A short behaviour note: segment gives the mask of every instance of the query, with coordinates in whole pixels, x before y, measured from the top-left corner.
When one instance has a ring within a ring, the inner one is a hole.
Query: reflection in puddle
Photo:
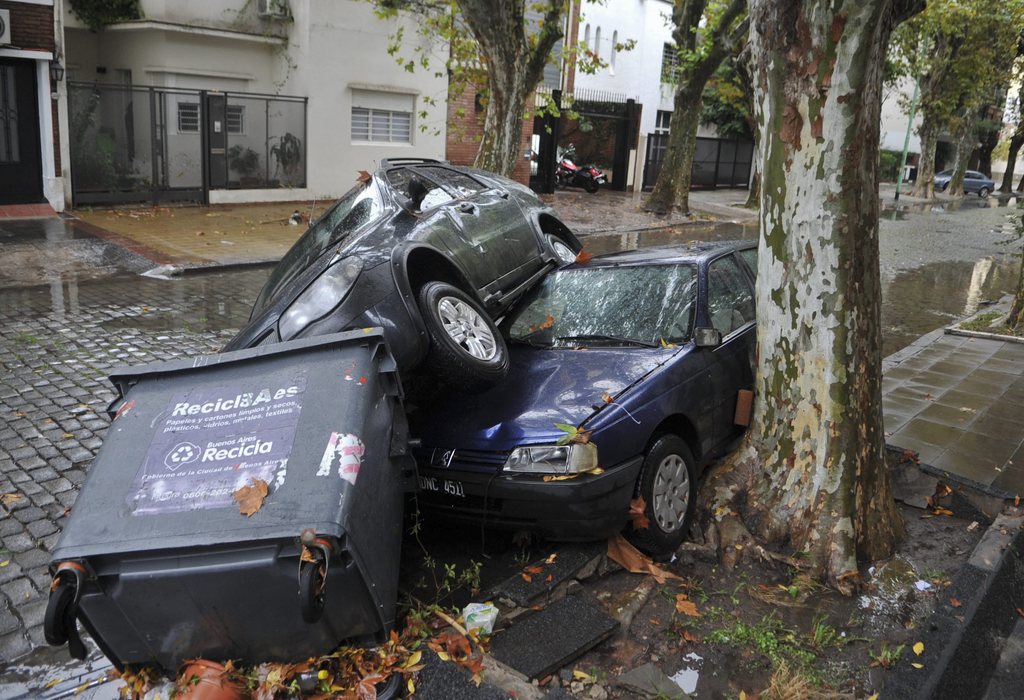
[[[890,278],[883,278],[882,295],[883,357],[908,345],[922,335],[943,326],[964,315],[975,313],[983,301],[994,300],[1015,290],[1020,264],[1017,260],[987,257],[975,262],[955,261],[927,264],[912,270],[899,272]]]
[[[681,690],[688,695],[693,694],[696,690],[699,678],[700,665],[704,658],[695,653],[691,652],[684,657],[685,660],[694,662],[693,667],[689,666],[685,666],[669,678],[681,688]]]

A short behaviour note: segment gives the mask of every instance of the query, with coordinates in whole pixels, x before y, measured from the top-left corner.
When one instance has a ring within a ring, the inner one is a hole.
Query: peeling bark
[[[729,498],[755,536],[806,552],[810,568],[844,592],[851,593],[857,579],[857,559],[876,560],[890,555],[903,528],[892,497],[886,460],[881,408],[881,354],[877,176],[882,68],[888,38],[896,19],[924,6],[916,0],[805,0],[751,0],[750,10],[762,171],[758,284],[758,366],[754,418],[744,446],[732,459],[733,481],[718,480],[718,497]]]

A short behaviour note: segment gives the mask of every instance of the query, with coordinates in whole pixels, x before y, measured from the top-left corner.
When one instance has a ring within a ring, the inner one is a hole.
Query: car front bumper
[[[439,514],[451,519],[481,524],[498,529],[531,531],[553,540],[582,541],[604,539],[622,530],[628,519],[628,512],[643,458],[638,456],[598,474],[582,474],[571,479],[545,482],[540,475],[475,472],[420,466],[418,472],[420,507],[427,513]]]

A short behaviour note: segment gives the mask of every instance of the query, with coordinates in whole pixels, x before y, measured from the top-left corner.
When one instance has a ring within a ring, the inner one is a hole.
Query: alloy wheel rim
[[[560,240],[556,240],[551,244],[555,254],[562,263],[568,264],[575,262],[577,255],[569,246]]]
[[[487,361],[491,360],[497,355],[497,345],[494,335],[486,321],[475,309],[463,300],[455,297],[445,296],[438,301],[437,310],[444,330],[453,341],[476,359]]]
[[[660,529],[665,532],[674,532],[681,527],[687,511],[690,497],[690,485],[689,474],[685,461],[678,454],[672,454],[665,457],[658,466],[652,490],[653,501],[652,510]]]

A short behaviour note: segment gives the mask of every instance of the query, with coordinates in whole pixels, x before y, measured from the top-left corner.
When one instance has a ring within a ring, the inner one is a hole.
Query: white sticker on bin
[[[357,436],[350,434],[332,433],[322,458],[316,475],[322,477],[330,476],[336,466],[339,477],[355,486],[365,449],[363,444]]]

